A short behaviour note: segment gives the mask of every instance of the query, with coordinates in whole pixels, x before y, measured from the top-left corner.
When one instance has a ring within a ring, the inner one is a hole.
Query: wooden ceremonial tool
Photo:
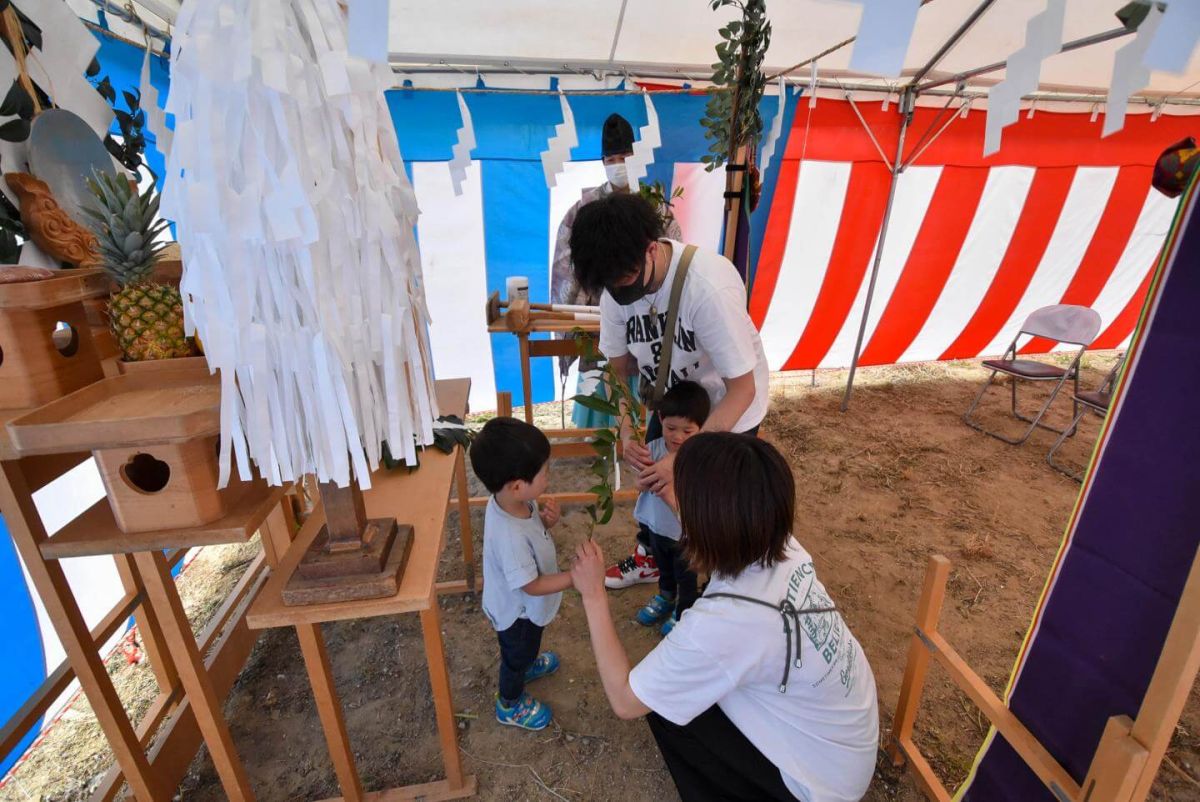
[[[95,237],[88,229],[78,223],[59,205],[50,188],[45,182],[28,173],[10,172],[4,174],[5,181],[17,196],[20,202],[20,216],[29,236],[38,247],[53,258],[81,267],[95,267],[101,262]]]
[[[413,528],[407,524],[399,525],[394,517],[370,519],[366,517],[363,495],[357,481],[352,479],[347,487],[338,487],[333,481],[318,484],[326,521],[281,594],[285,605],[297,605],[387,597],[395,594],[411,548]]]
[[[486,307],[486,319],[489,324],[500,318],[502,308],[512,310],[514,304],[521,306],[526,309],[541,312],[551,313],[555,316],[561,316],[565,319],[589,319],[586,317],[578,318],[578,316],[599,315],[599,307],[586,305],[532,303],[522,299],[508,300],[501,300],[498,291],[494,291],[489,295]]]

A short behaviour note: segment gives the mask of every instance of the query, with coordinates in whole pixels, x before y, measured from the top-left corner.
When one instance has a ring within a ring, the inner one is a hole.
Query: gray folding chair
[[[1122,354],[1106,377],[1104,381],[1095,391],[1076,391],[1073,398],[1076,403],[1076,414],[1068,430],[1074,430],[1085,415],[1091,412],[1103,417],[1107,416],[1113,390],[1126,356]],[[1046,460],[1053,468],[1077,481],[1082,481],[1083,470],[1073,471],[1069,467],[1055,462],[1054,455],[1067,439],[1065,431],[1056,441],[1047,454]]]
[[[1074,381],[1074,397],[1078,396],[1079,363],[1087,348],[1098,334],[1102,319],[1094,310],[1083,306],[1059,304],[1040,308],[1029,315],[1001,359],[983,361],[982,365],[992,371],[962,419],[970,426],[1009,444],[1018,445],[1024,443],[1038,427],[1069,436],[1074,433],[1075,423],[1062,430],[1041,422],[1043,417],[1067,381]],[[1023,434],[1014,438],[987,429],[971,418],[982,398],[999,373],[1003,373],[1011,377],[1011,410],[1016,418],[1029,424]],[[1019,340],[1025,335],[1050,339],[1056,342],[1080,346],[1067,369],[1032,359],[1017,358]],[[1022,414],[1018,409],[1017,386],[1021,380],[1036,382],[1055,382],[1054,386],[1047,400],[1032,418]],[[1074,413],[1078,413],[1079,402],[1074,400]]]

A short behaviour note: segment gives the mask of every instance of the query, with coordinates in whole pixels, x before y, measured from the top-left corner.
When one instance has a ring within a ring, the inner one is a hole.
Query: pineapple
[[[182,300],[178,288],[150,282],[151,275],[164,244],[155,241],[169,223],[156,219],[160,201],[152,186],[140,195],[127,177],[96,171],[87,183],[97,202],[84,210],[92,219],[90,226],[96,238],[101,265],[118,286],[118,291],[110,298],[109,315],[112,332],[126,361],[138,361],[190,356],[194,354],[193,344],[184,334]]]

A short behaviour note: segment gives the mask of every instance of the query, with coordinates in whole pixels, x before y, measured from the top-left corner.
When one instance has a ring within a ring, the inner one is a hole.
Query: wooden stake
[[[331,665],[319,625],[301,624],[295,626],[329,751],[344,799],[348,802],[362,802],[364,794],[346,727],[341,705],[333,678]]]
[[[460,524],[460,537],[463,559],[467,573],[466,586],[472,593],[475,591],[476,581],[473,552],[473,534],[470,513],[470,499],[468,481],[465,462],[465,449],[459,449],[457,457],[455,471],[457,504]]]
[[[177,670],[166,647],[162,629],[155,608],[151,605],[143,604],[134,612],[134,617],[150,667],[154,673],[161,691],[168,694],[178,685],[179,679]],[[127,554],[112,555],[125,591],[132,593],[144,593],[144,585],[136,569],[131,555]]]
[[[930,653],[918,634],[913,633],[893,725],[891,742],[888,746],[888,751],[896,767],[904,764],[905,756],[900,744],[911,739],[930,659]],[[916,617],[916,629],[923,632],[936,632],[950,569],[950,561],[942,555],[933,555],[928,561]]]
[[[438,729],[447,783],[451,790],[462,789],[465,783],[458,744],[452,697],[443,641],[441,633],[439,605],[436,592],[431,595],[429,608],[420,612],[420,617]]]

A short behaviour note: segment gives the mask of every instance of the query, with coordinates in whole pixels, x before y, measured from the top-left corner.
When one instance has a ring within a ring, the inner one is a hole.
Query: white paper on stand
[[[176,131],[168,156],[168,174],[181,177],[166,185],[161,213],[176,221],[184,262],[185,329],[203,337],[210,369],[220,369],[222,381],[220,476],[227,483],[235,457],[241,477],[249,476],[252,461],[265,479],[276,484],[310,473],[343,486],[353,478],[367,488],[385,442],[397,457],[432,442],[432,418],[437,414],[427,340],[417,334],[429,325],[414,231],[418,209],[401,158],[384,92],[392,83],[389,68],[350,56],[346,19],[337,0],[187,0],[178,18],[167,112],[176,116]]]

